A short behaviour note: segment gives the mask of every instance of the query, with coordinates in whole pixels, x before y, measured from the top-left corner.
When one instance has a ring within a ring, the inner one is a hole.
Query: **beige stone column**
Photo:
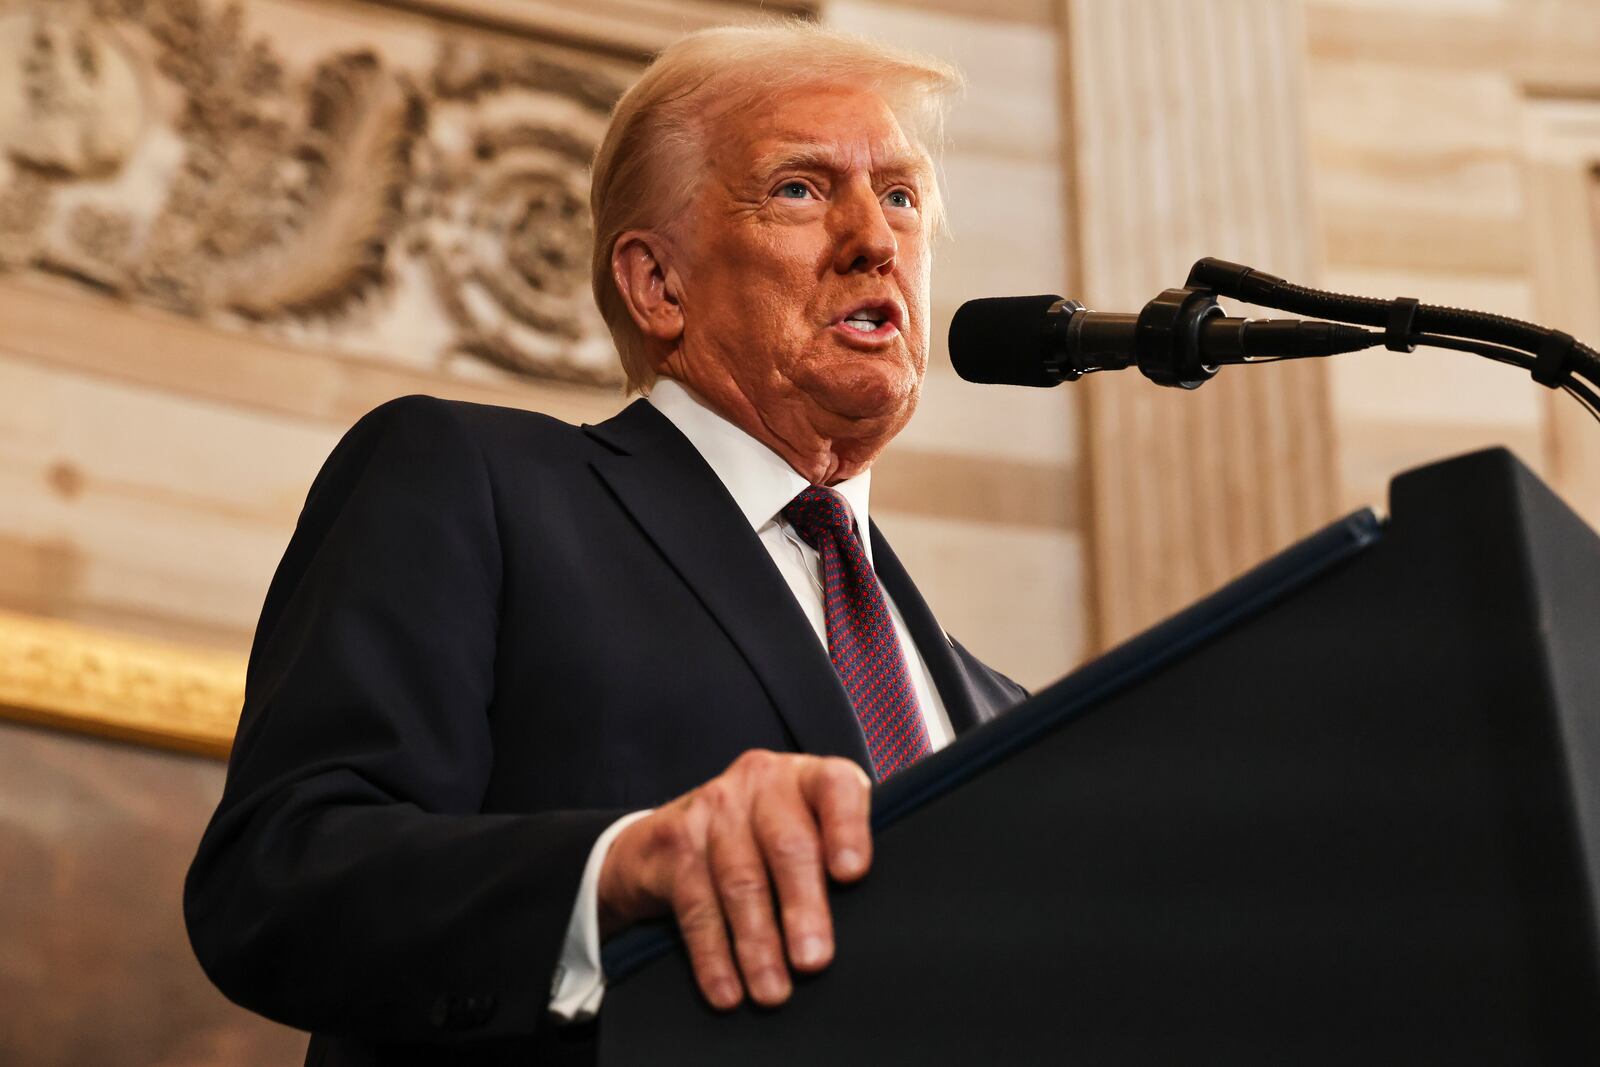
[[[1562,96],[1529,99],[1522,105],[1530,272],[1533,281],[1535,321],[1569,332],[1590,344],[1600,343],[1600,191],[1600,100]],[[1548,452],[1548,474],[1556,490],[1590,523],[1600,528],[1600,426],[1570,397],[1560,392],[1545,394],[1545,441]]]
[[[1308,282],[1315,259],[1302,128],[1303,33],[1298,4],[1274,0],[1061,0],[1069,138],[1078,299],[1102,311],[1136,311],[1161,289],[1181,285],[1193,260],[1211,254]],[[1337,497],[1325,369],[1316,363],[1228,368],[1196,392],[1160,388],[1130,371],[1072,385],[1082,401],[1083,463],[1094,643],[1101,648],[1179,608],[1331,518]]]

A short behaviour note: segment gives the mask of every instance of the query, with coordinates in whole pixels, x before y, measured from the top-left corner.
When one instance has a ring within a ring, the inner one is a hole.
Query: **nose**
[[[840,274],[867,273],[888,274],[893,268],[897,251],[897,239],[887,220],[883,206],[874,190],[868,186],[851,186],[848,193],[836,197],[834,204],[835,254],[833,268]]]

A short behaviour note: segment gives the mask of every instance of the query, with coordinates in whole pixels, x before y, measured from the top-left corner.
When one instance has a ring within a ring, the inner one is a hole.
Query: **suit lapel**
[[[647,402],[639,399],[614,418],[583,429],[615,451],[590,463],[641,529],[715,619],[754,671],[802,752],[849,757],[871,773],[865,741],[846,694],[815,633],[771,559],[724,486],[687,439]]]
[[[958,735],[996,713],[977,698],[973,686],[950,641],[875,523],[871,523],[870,537],[872,541],[874,570],[900,612],[939,692],[952,726]]]

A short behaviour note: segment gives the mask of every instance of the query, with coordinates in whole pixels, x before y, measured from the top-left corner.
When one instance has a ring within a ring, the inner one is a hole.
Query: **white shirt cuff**
[[[598,916],[598,882],[605,858],[614,840],[627,826],[651,813],[647,810],[625,815],[610,825],[597,839],[586,863],[565,937],[561,954],[552,979],[549,1013],[561,1022],[586,1022],[598,1012],[605,990],[605,976],[602,968]]]

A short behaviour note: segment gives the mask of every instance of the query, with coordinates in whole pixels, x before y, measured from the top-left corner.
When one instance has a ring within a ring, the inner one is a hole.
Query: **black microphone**
[[[1254,319],[1225,316],[1210,290],[1185,288],[1164,290],[1138,314],[1091,312],[1075,301],[1052,295],[979,299],[964,303],[952,319],[948,347],[956,371],[963,379],[978,383],[1051,387],[1092,372],[1137,366],[1144,375],[1159,384],[1192,389],[1210,379],[1222,365],[1329,355],[1373,347],[1384,339],[1380,333],[1338,323],[1284,319]]]

